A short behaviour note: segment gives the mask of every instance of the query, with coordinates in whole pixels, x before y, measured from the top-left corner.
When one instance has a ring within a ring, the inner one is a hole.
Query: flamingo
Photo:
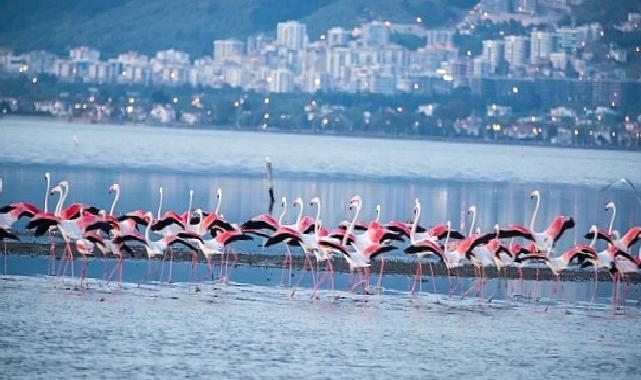
[[[365,273],[365,278],[354,285],[352,289],[353,291],[358,285],[367,283],[366,292],[368,291],[369,285],[369,270],[371,259],[384,253],[395,249],[395,247],[389,244],[389,240],[396,240],[400,239],[397,235],[382,228],[381,224],[376,222],[369,224],[365,232],[360,234],[354,234],[357,219],[360,214],[362,207],[362,199],[358,194],[350,200],[349,209],[355,208],[354,218],[345,232],[343,239],[343,246],[347,243],[348,239],[351,240],[351,245],[354,250],[346,256],[351,268],[361,268]],[[380,288],[380,274],[379,276],[379,290]]]
[[[89,212],[85,212],[84,205],[78,204],[74,205],[66,210],[62,210],[68,187],[67,181],[63,181],[51,190],[52,195],[57,192],[61,194],[57,204],[55,214],[47,213],[39,213],[33,216],[31,220],[26,227],[28,229],[36,229],[35,235],[39,236],[50,230],[50,227],[55,226],[61,231],[62,236],[65,241],[65,251],[68,258],[71,262],[72,277],[73,279],[73,254],[70,246],[71,240],[76,241],[84,238],[85,233],[92,230],[99,229],[109,233],[110,229],[118,228],[117,224],[101,219]],[[84,277],[81,277],[81,286],[84,279]],[[76,216],[79,212],[81,216]]]
[[[438,239],[430,234],[429,233],[417,234],[417,230],[421,212],[421,206],[420,201],[417,197],[415,200],[414,215],[414,221],[409,232],[410,246],[405,249],[405,253],[411,254],[412,253],[417,255],[416,271],[413,283],[409,293],[414,294],[417,282],[418,282],[420,292],[422,285],[422,264],[421,259],[426,256],[429,255],[442,253],[440,249],[436,243]],[[434,274],[432,264],[430,259],[429,263],[434,293],[436,295],[436,286],[434,280]],[[403,225],[399,223],[388,223],[400,229],[400,231],[406,231]]]
[[[536,199],[536,205],[532,217],[529,228],[524,227],[520,225],[510,225],[501,231],[501,238],[523,237],[536,243],[537,250],[546,256],[550,255],[555,247],[557,242],[565,231],[574,227],[575,223],[572,217],[558,216],[554,218],[547,229],[540,233],[535,232],[534,228],[540,205],[540,191],[534,190],[530,195],[531,199]]]
[[[158,257],[164,256],[165,250],[170,247],[176,244],[181,244],[189,248],[193,251],[198,249],[188,242],[174,235],[167,234],[156,241],[152,241],[150,235],[153,223],[150,222],[145,229],[144,238],[135,232],[131,232],[128,234],[123,234],[114,238],[114,243],[119,244],[128,241],[137,241],[143,244],[147,254],[148,260]],[[153,220],[153,215],[150,211],[145,214],[149,220]],[[170,268],[169,281],[171,284],[171,270]],[[189,235],[194,239],[193,235]]]

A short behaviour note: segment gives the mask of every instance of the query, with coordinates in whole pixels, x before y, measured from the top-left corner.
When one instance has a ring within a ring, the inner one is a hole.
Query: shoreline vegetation
[[[248,267],[269,268],[280,268],[286,255],[254,252],[238,252],[235,257],[232,253],[229,258],[230,264]],[[7,243],[8,252],[12,255],[37,257],[50,255],[50,245],[42,243],[20,243]],[[395,257],[387,257],[385,261],[384,275],[403,275],[412,277],[416,269],[416,261],[411,258],[404,259]],[[594,270],[590,268],[581,270],[576,266],[560,273],[559,281],[593,281],[595,277]],[[545,281],[557,280],[546,266],[522,268],[523,280],[532,281],[540,280]],[[518,269],[513,267],[507,267],[499,273],[495,267],[485,268],[485,277],[491,279],[516,280],[520,278]],[[466,278],[477,277],[474,266],[467,265],[450,271],[453,278],[457,276]],[[174,249],[173,260],[181,262],[192,262],[192,255],[191,251]],[[130,255],[123,260],[147,261],[147,257],[145,251],[137,246]],[[349,269],[344,259],[340,258],[333,261],[333,268],[335,272],[348,273]],[[447,277],[447,269],[441,262],[433,262],[434,275],[440,277]],[[292,270],[300,270],[304,264],[304,256],[293,254]],[[627,274],[624,281],[636,284],[641,282],[641,274],[637,273]],[[598,282],[610,282],[611,278],[608,272],[601,269],[598,273]],[[377,276],[380,269],[380,259],[372,262],[370,269],[372,276]],[[114,260],[118,258],[113,255],[105,256],[99,254],[89,257],[93,260],[100,260],[105,258]],[[56,248],[57,260],[60,260],[60,255],[65,245],[57,243]],[[206,258],[199,252],[197,256],[197,263],[206,265]],[[429,262],[423,261],[425,271]],[[215,256],[214,260],[218,263],[220,256]],[[75,261],[80,261],[81,257],[75,257]],[[427,276],[423,281],[429,281]]]

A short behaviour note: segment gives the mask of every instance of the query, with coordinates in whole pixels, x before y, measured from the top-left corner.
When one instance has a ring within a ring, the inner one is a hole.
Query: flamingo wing
[[[529,229],[519,225],[511,225],[499,230],[499,234],[498,238],[502,239],[504,238],[508,238],[521,237],[533,241],[535,240],[533,233]]]
[[[182,228],[184,228],[184,224],[179,220],[174,217],[170,216],[168,216],[164,218],[157,221],[156,223],[152,224],[151,229],[153,231],[158,231],[162,230],[168,226],[175,224],[181,227]]]
[[[242,224],[241,227],[244,230],[261,230],[265,229],[268,230],[275,231],[279,228],[279,224],[274,218],[267,214],[263,214],[249,220]]]
[[[141,243],[147,245],[147,242],[143,237],[136,233],[129,233],[131,234],[126,234],[115,237],[112,241],[115,244],[124,244],[129,241],[136,241]]]
[[[3,228],[0,228],[0,241],[7,239],[14,240],[19,240],[19,238],[14,234],[10,231]]]
[[[613,244],[612,237],[608,232],[602,229],[597,229],[596,236],[596,238],[600,240],[604,240],[611,244]],[[594,232],[590,230],[589,232],[584,235],[584,238],[591,240],[593,240],[595,236]]]
[[[288,244],[292,245],[301,243],[301,238],[299,234],[292,232],[283,232],[279,233],[277,232],[269,238],[266,242],[264,246],[267,247],[280,243],[288,239]]]
[[[554,242],[556,245],[556,243],[561,237],[564,233],[566,231],[575,227],[575,223],[574,218],[571,217],[567,218],[563,218],[560,229],[559,229],[557,234],[552,236],[554,236]]]

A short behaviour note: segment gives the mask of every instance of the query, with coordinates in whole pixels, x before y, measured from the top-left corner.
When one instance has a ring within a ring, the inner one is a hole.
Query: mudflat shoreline
[[[268,254],[256,252],[237,252],[236,256],[231,255],[230,260],[241,266],[268,267],[282,267],[285,256],[277,254]],[[50,245],[42,243],[6,243],[9,254],[35,256],[50,256]],[[402,260],[392,257],[385,258],[384,273],[389,274],[414,276],[417,263],[413,260]],[[570,269],[562,272],[559,277],[561,281],[593,281],[595,276],[592,268],[582,269],[578,267],[571,267]],[[538,268],[534,267],[522,268],[523,280],[551,280],[555,277],[546,266],[542,265]],[[519,279],[520,275],[517,268],[509,267],[499,273],[495,267],[485,268],[485,277],[491,278]],[[477,277],[477,271],[471,264],[451,271],[451,276],[472,277]],[[174,249],[173,260],[178,261],[189,261],[193,259],[192,252],[180,249]],[[341,272],[349,272],[349,268],[345,260],[337,255],[332,262],[334,271]],[[135,247],[132,255],[125,256],[125,260],[147,260],[147,255],[142,247]],[[447,269],[441,262],[432,264],[434,275],[439,276],[447,276]],[[294,253],[292,266],[296,269],[301,269],[305,263],[302,254]],[[607,270],[601,269],[598,273],[598,281],[611,281],[611,277]],[[634,283],[641,283],[641,274],[626,274],[625,280]],[[379,273],[381,260],[374,260],[370,269],[371,273]],[[64,248],[64,244],[56,243],[56,255],[59,260]],[[430,276],[429,264],[424,260],[423,269],[424,279]],[[206,260],[202,253],[198,252],[197,261],[205,264]],[[103,257],[99,252],[94,257]],[[219,261],[221,256],[217,256],[214,260]],[[108,258],[117,259],[113,255]]]

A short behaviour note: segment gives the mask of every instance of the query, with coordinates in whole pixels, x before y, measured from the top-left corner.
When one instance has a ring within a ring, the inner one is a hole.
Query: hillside
[[[211,40],[230,37],[243,38],[258,32],[273,32],[277,22],[287,20],[299,20],[308,24],[310,38],[315,39],[329,27],[338,25],[352,27],[364,21],[375,19],[402,22],[412,22],[420,15],[428,26],[439,26],[455,20],[477,1],[471,0],[404,0],[400,1],[378,0],[277,0],[203,0],[181,1],[125,0],[106,0],[98,1],[64,0],[53,1],[33,0],[0,0],[0,46],[11,48],[17,52],[42,49],[64,54],[71,45],[87,45],[100,49],[106,58],[128,50],[136,50],[149,54],[161,49],[174,48],[184,50],[195,56],[211,54]]]

